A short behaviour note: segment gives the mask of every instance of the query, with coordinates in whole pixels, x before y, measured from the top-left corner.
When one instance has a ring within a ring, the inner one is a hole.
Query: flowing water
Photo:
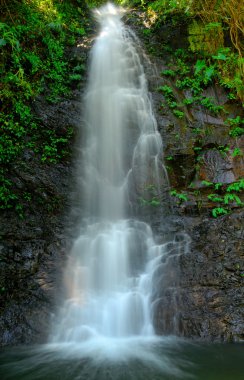
[[[233,349],[228,346],[196,346],[173,337],[158,338],[155,334],[152,322],[153,318],[152,293],[155,301],[155,273],[165,276],[164,263],[172,252],[176,256],[186,252],[189,241],[184,234],[169,243],[157,244],[150,226],[139,218],[141,206],[157,204],[160,214],[165,212],[164,200],[167,178],[162,162],[162,143],[153,114],[139,47],[134,36],[122,23],[123,10],[108,4],[95,13],[101,29],[92,49],[89,78],[85,99],[84,125],[86,130],[81,149],[80,166],[78,173],[79,190],[81,194],[79,233],[70,252],[64,277],[66,296],[53,322],[48,344],[37,347],[6,350],[0,351],[0,379],[29,380],[80,380],[85,379],[104,380],[110,379],[117,380],[180,379],[225,380],[240,379],[240,346],[234,349],[235,359],[232,358]],[[177,322],[171,324],[177,332]],[[231,368],[227,365],[231,359]]]
[[[158,131],[147,88],[147,83],[139,52],[132,34],[121,21],[123,10],[108,4],[95,13],[101,28],[92,50],[88,85],[85,96],[85,142],[81,149],[79,183],[82,196],[81,209],[81,232],[75,241],[72,249],[65,274],[65,279],[67,286],[67,297],[56,321],[50,339],[53,344],[61,344],[65,343],[87,347],[104,346],[103,351],[109,350],[109,356],[124,349],[126,339],[130,339],[128,346],[144,339],[156,339],[152,323],[152,313],[150,301],[152,290],[152,278],[159,261],[165,253],[165,245],[158,246],[155,242],[150,226],[134,217],[136,205],[148,188],[154,189],[154,198],[161,199],[162,180],[166,181],[165,172],[160,158],[162,154],[162,141]]]

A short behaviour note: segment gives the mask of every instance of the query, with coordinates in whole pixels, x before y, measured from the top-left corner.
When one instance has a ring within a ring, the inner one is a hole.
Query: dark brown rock
[[[179,282],[169,281],[166,287],[162,287],[157,297],[154,317],[157,333],[164,334],[175,332],[179,335],[210,341],[242,341],[244,337],[243,310],[244,282],[244,251],[242,223],[244,214],[241,213],[223,217],[217,220],[204,219],[200,218],[194,220],[185,218],[186,231],[191,238],[191,242],[189,251],[181,255],[171,268],[171,276],[164,275],[169,279],[177,278]]]
[[[237,210],[231,215],[223,216],[216,220],[210,217],[206,203],[199,206],[194,198],[190,198],[188,203],[181,205],[175,204],[173,209],[174,215],[167,219],[152,211],[148,217],[157,233],[157,238],[171,241],[183,229],[192,242],[186,242],[173,253],[154,274],[154,287],[152,297],[155,329],[160,334],[175,334],[187,337],[209,341],[240,341],[244,339],[243,310],[243,276],[244,272],[243,253],[243,214]],[[71,161],[50,166],[42,164],[32,151],[27,149],[24,155],[24,166],[18,163],[13,166],[11,176],[19,191],[27,190],[33,197],[22,220],[11,210],[2,213],[0,220],[1,224],[0,263],[0,345],[13,345],[24,343],[43,342],[48,334],[51,314],[55,306],[56,294],[61,292],[62,268],[65,261],[65,248],[68,243],[64,234],[66,223],[66,215],[70,205],[73,178]],[[157,69],[151,76],[152,70],[147,69],[150,79],[150,88],[157,116],[159,129],[163,138],[167,169],[172,187],[184,192],[192,181],[201,183],[203,179],[210,181],[229,183],[240,178],[243,174],[243,158],[230,155],[236,147],[241,147],[240,139],[230,140],[223,117],[216,117],[198,108],[185,110],[184,120],[177,119],[166,105],[163,96],[156,91],[158,86],[165,83],[164,79],[155,73],[166,67],[162,54],[152,59]],[[75,91],[71,100],[63,100],[57,105],[50,105],[42,98],[38,98],[33,106],[45,129],[48,126],[55,129],[56,133],[61,136],[71,127],[77,130],[82,122],[80,118],[80,92]],[[164,41],[173,42],[176,48],[187,45],[186,25],[181,25],[174,31],[165,24],[156,36],[150,37],[144,42],[147,47],[149,43],[160,52],[160,45],[163,36]],[[238,115],[238,106],[227,103],[226,94],[217,87],[207,87],[204,96],[214,96],[217,104],[224,104],[231,117]],[[137,14],[129,20],[142,37],[145,26],[145,13],[141,19]],[[230,151],[225,157],[216,150],[217,145],[225,146],[230,145]],[[203,161],[196,170],[196,153],[193,148],[200,148]],[[78,61],[81,52],[76,49],[71,55]],[[177,92],[176,98],[182,101],[187,94]],[[194,133],[197,129],[199,133],[199,142]]]

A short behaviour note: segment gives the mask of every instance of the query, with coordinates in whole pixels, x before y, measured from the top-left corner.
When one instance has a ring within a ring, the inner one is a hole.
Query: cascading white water
[[[102,28],[92,50],[88,87],[85,96],[85,111],[86,137],[82,152],[80,172],[83,199],[81,211],[90,222],[82,222],[82,231],[72,248],[65,273],[65,279],[67,290],[67,298],[61,310],[50,340],[54,343],[85,344],[106,339],[115,339],[117,343],[122,339],[142,339],[155,336],[152,321],[151,308],[152,280],[156,267],[165,253],[165,245],[157,246],[154,240],[150,226],[139,220],[128,218],[131,213],[131,198],[140,197],[148,187],[155,188],[159,197],[164,172],[160,159],[162,152],[162,141],[158,132],[149,97],[145,75],[132,35],[121,21],[123,10],[108,4],[95,13]],[[107,340],[104,346],[108,347]]]
[[[178,291],[176,273],[172,268],[181,254],[187,252],[189,239],[185,234],[175,234],[173,239],[160,245],[156,244],[150,226],[136,217],[141,198],[147,205],[151,195],[161,201],[161,191],[167,184],[165,171],[160,161],[162,142],[157,130],[147,89],[147,83],[134,37],[121,21],[122,10],[108,4],[96,13],[101,26],[101,32],[92,50],[90,76],[85,99],[85,109],[86,136],[83,146],[79,175],[81,179],[79,191],[83,199],[80,211],[80,234],[74,242],[68,260],[64,278],[67,291],[67,296],[58,315],[54,320],[48,344],[0,351],[0,378],[7,380],[112,380],[213,379],[241,379],[241,352],[234,350],[235,360],[233,365],[233,347],[203,347],[191,344],[180,344],[178,339],[173,337],[156,338],[152,322],[152,313],[160,304],[160,314],[158,319],[162,319],[163,330],[169,334],[178,329]],[[10,339],[14,339],[17,330],[6,332]],[[160,294],[162,288],[166,288],[166,293]],[[188,361],[190,357],[194,364]]]
[[[88,216],[97,216],[110,219],[120,219],[125,216],[128,205],[128,188],[131,184],[130,178],[133,170],[133,177],[139,192],[149,184],[159,184],[158,161],[162,146],[161,138],[157,130],[156,122],[152,111],[147,89],[147,84],[143,68],[129,31],[120,20],[124,11],[109,4],[96,12],[96,16],[101,25],[101,31],[92,50],[89,82],[85,99],[85,121],[87,125],[87,136],[86,145],[83,151],[83,164],[81,176],[83,180],[82,189],[84,196],[83,206],[87,211]]]

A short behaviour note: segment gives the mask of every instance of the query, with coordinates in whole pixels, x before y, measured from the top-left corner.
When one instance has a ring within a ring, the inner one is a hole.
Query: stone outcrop
[[[31,150],[26,150],[22,161],[15,163],[12,167],[11,179],[22,194],[28,194],[31,199],[22,199],[23,213],[18,215],[13,209],[2,211],[0,219],[1,227],[0,264],[0,345],[10,345],[34,342],[45,342],[49,330],[50,318],[55,306],[57,296],[60,292],[62,279],[62,271],[65,260],[65,251],[67,244],[67,216],[70,212],[70,201],[75,187],[73,161],[73,154],[63,162],[55,164],[41,163],[39,158]],[[44,98],[38,98],[33,106],[36,113],[42,121],[43,128],[49,127],[58,128],[61,136],[70,127],[77,132],[81,124],[81,92],[74,92],[73,97],[56,105],[48,104]],[[75,142],[70,141],[70,152]]]
[[[19,162],[12,164],[10,178],[15,184],[17,192],[23,195],[19,212],[12,209],[2,210],[0,217],[0,320],[0,345],[11,345],[46,342],[50,327],[51,316],[56,307],[56,303],[62,291],[62,278],[69,242],[72,238],[67,231],[74,218],[70,216],[71,200],[76,189],[74,161],[78,154],[75,142],[81,138],[82,114],[82,99],[85,76],[82,82],[71,88],[71,93],[68,99],[64,98],[56,103],[47,102],[44,95],[37,98],[33,101],[32,108],[34,114],[39,120],[39,128],[54,130],[57,137],[64,137],[71,136],[66,150],[70,153],[58,163],[43,162],[40,157],[29,148],[25,150],[23,157]],[[83,41],[79,41],[76,47],[67,47],[66,55],[74,65],[86,63],[91,42],[91,38],[85,36]],[[74,132],[69,134],[69,130]]]
[[[65,241],[64,232],[64,221],[69,205],[69,191],[72,172],[70,163],[53,166],[44,165],[40,166],[40,162],[33,157],[28,162],[28,166],[24,169],[16,163],[13,177],[16,182],[30,193],[32,197],[31,206],[25,209],[25,213],[21,218],[14,211],[8,210],[1,213],[0,274],[0,345],[4,345],[45,341],[52,309],[57,286],[57,277],[62,278],[62,270]]]
[[[207,196],[215,190],[206,187],[202,181],[215,184],[220,183],[226,186],[243,178],[244,173],[243,156],[233,156],[234,148],[243,149],[244,140],[240,136],[234,139],[229,136],[229,129],[221,113],[217,116],[199,106],[191,106],[184,109],[184,117],[179,120],[168,106],[165,97],[157,91],[158,87],[166,84],[173,89],[175,98],[180,102],[189,96],[188,92],[179,91],[171,79],[158,75],[148,77],[159,130],[163,138],[165,163],[168,173],[171,188],[187,196],[187,201],[181,201],[176,197],[172,197],[173,216],[167,223],[177,227],[172,235],[185,233],[190,241],[187,247],[184,243],[181,251],[170,253],[161,268],[161,273],[155,275],[158,287],[153,294],[154,323],[158,334],[173,334],[205,341],[243,341],[244,337],[243,311],[244,279],[243,213],[241,208],[233,206],[230,214],[214,219],[210,212],[213,207]],[[141,38],[145,40],[145,50],[159,44],[151,59],[157,74],[168,68],[163,57],[159,58],[156,53],[160,50],[160,41],[165,43],[165,28],[155,36],[150,36],[150,43],[141,31],[145,26],[145,18],[144,25],[137,23],[137,31]],[[204,90],[204,96],[212,97],[217,105],[224,106],[232,118],[242,114],[240,106],[231,102],[223,89],[215,85],[211,85]],[[183,32],[179,30],[177,36],[177,49],[187,46],[185,26],[181,25]],[[155,230],[160,234],[165,232],[156,226]],[[200,137],[196,139],[196,131]],[[241,199],[243,194],[238,193]]]
[[[181,219],[184,224],[186,233],[191,239],[188,250],[171,260],[166,267],[165,274],[167,280],[169,272],[171,276],[166,283],[167,287],[161,287],[157,296],[158,300],[154,312],[154,320],[157,332],[161,334],[175,333],[180,336],[189,337],[199,340],[212,341],[240,341],[244,340],[243,307],[243,298],[244,294],[243,281],[244,253],[243,240],[243,212],[222,217],[216,220],[205,217],[185,217]]]
[[[210,206],[207,197],[199,200],[194,194],[186,203],[180,203],[172,197],[173,214],[170,219],[160,217],[158,213],[148,216],[160,240],[160,234],[169,240],[175,235],[182,236],[182,231],[188,238],[187,248],[176,252],[165,264],[164,272],[168,273],[161,282],[157,282],[157,291],[155,292],[154,321],[158,334],[167,334],[176,333],[182,336],[209,341],[239,341],[244,339],[243,312],[243,256],[242,214],[238,208],[231,214],[213,220],[210,214]],[[0,345],[14,345],[23,343],[44,342],[48,333],[51,313],[54,309],[56,296],[61,290],[62,269],[65,263],[66,249],[68,243],[66,229],[71,197],[74,186],[72,158],[55,165],[41,164],[39,159],[30,150],[26,150],[23,162],[14,164],[11,176],[20,190],[25,189],[33,196],[22,220],[11,210],[4,211],[1,216],[0,271]],[[149,78],[153,101],[157,117],[159,129],[163,139],[165,157],[171,160],[165,160],[169,176],[171,187],[184,192],[192,182],[198,190],[202,188],[202,181],[230,183],[239,179],[243,174],[243,160],[241,156],[235,157],[231,154],[236,147],[241,147],[241,139],[232,140],[228,152],[221,154],[216,146],[230,144],[228,130],[221,117],[214,116],[200,108],[186,108],[184,119],[177,119],[167,106],[161,107],[165,100],[157,90],[157,86],[171,82],[156,74],[166,67],[163,57],[153,56],[152,61],[157,70]],[[63,100],[57,105],[47,104],[43,98],[37,99],[33,106],[44,128],[48,126],[57,129],[61,137],[69,126],[77,130],[82,121],[80,117],[80,100],[81,92],[74,90],[73,95],[69,100]],[[185,26],[183,25],[173,32],[164,27],[160,34],[150,39],[150,46],[160,51],[160,39],[174,41],[175,47],[186,46],[187,42]],[[214,95],[218,104],[228,106],[233,118],[240,112],[239,106],[229,102],[220,88],[211,86],[206,90],[208,94]],[[129,21],[143,39],[143,18],[133,14]],[[196,168],[196,152],[193,148],[199,146],[195,133],[197,128],[201,135],[201,160]],[[179,93],[174,94],[180,99],[187,97],[187,93]],[[165,222],[167,229],[165,237]]]

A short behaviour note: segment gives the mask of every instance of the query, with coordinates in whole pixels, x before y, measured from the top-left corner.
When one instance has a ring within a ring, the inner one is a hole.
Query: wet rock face
[[[48,177],[48,168],[40,170],[37,164],[31,168],[37,172],[35,177],[28,173],[28,188],[33,196],[31,207],[25,214],[23,220],[12,210],[2,212],[0,220],[1,226],[0,261],[0,345],[14,345],[22,343],[44,342],[48,333],[49,327],[50,315],[53,311],[57,292],[62,276],[62,267],[64,260],[64,249],[66,242],[63,235],[65,222],[64,211],[68,209],[69,187],[68,181],[70,176],[64,165],[59,165],[54,169],[49,168],[50,172]],[[15,177],[20,181],[27,180],[27,172],[19,170]]]
[[[235,176],[233,170],[233,166],[231,161],[229,157],[223,157],[219,151],[210,149],[203,153],[201,157],[202,159],[202,164],[199,171],[199,179],[206,180],[215,183],[223,183],[227,184],[230,183],[235,182]]]
[[[244,326],[243,299],[244,293],[243,282],[244,266],[242,221],[244,214],[242,213],[223,217],[217,220],[210,219],[190,218],[184,220],[186,231],[191,240],[189,251],[181,255],[171,268],[175,274],[170,276],[177,279],[177,283],[172,281],[168,286],[160,289],[160,301],[156,306],[154,320],[157,333],[166,334],[174,332],[178,335],[208,341],[240,341],[244,339]]]
[[[0,247],[0,345],[14,345],[24,343],[45,342],[49,330],[50,316],[54,309],[57,297],[60,292],[66,242],[65,231],[67,226],[66,217],[69,212],[71,199],[74,186],[74,171],[71,159],[67,159],[62,163],[53,164],[43,163],[32,152],[27,150],[24,155],[23,160],[14,164],[11,173],[13,182],[22,194],[28,193],[31,199],[23,200],[24,208],[23,214],[19,215],[12,209],[1,212],[0,221],[1,229],[0,234],[1,238]],[[61,105],[47,105],[44,99],[39,99],[35,105],[37,114],[42,115],[43,123],[43,128],[47,127],[60,128],[60,132],[71,126],[76,132],[81,122],[81,115],[78,111],[77,96]],[[58,107],[67,110],[65,119],[63,119],[63,113],[58,111]],[[51,125],[45,124],[50,121]]]
[[[33,108],[37,117],[41,120],[44,128],[46,127],[51,128],[56,131],[56,135],[61,136],[66,135],[68,128],[79,130],[81,123],[81,103],[82,97],[80,91],[73,91],[73,99],[66,99],[56,104],[51,104],[46,101],[44,97],[38,97],[33,104]]]
[[[181,202],[176,198],[172,198],[173,214],[172,220],[178,217],[181,223],[176,232],[185,231],[191,240],[188,251],[171,260],[155,274],[156,291],[152,294],[154,326],[159,335],[173,334],[206,341],[240,341],[244,339],[243,308],[244,249],[243,244],[243,213],[240,208],[233,206],[231,214],[214,219],[211,213],[212,204],[208,199],[208,195],[214,191],[214,184],[223,184],[223,188],[243,177],[243,156],[232,154],[237,149],[243,149],[243,139],[239,137],[232,139],[229,134],[230,129],[225,122],[227,117],[234,118],[242,113],[239,104],[230,102],[224,89],[212,84],[202,92],[203,96],[213,98],[216,105],[223,106],[229,112],[228,117],[224,113],[214,114],[200,106],[196,105],[184,108],[184,116],[180,119],[175,116],[168,106],[163,94],[157,91],[157,87],[167,85],[172,89],[177,102],[182,104],[185,98],[190,96],[188,91],[179,91],[175,86],[174,81],[161,75],[149,76],[149,85],[160,133],[163,139],[165,164],[168,172],[171,189],[187,195],[189,201]],[[157,74],[168,68],[164,58],[157,57],[157,51],[160,51],[160,38],[151,34],[152,46],[157,46],[151,59]],[[145,43],[145,49],[151,50],[151,43],[143,35],[144,22],[142,26],[136,24],[137,32]],[[184,48],[186,44],[185,35],[177,34],[177,47]],[[212,188],[204,188],[202,181],[213,183]],[[150,223],[154,223],[152,214]],[[191,186],[195,187],[191,194]],[[162,227],[162,237],[164,232]]]
[[[57,242],[49,244],[47,238],[44,240],[32,240],[28,242],[16,242],[12,244],[9,243],[2,247],[1,255],[2,259],[1,264],[1,274],[0,281],[5,287],[0,299],[6,303],[1,305],[0,328],[1,333],[0,338],[0,345],[14,345],[22,343],[45,342],[49,329],[50,315],[55,304],[54,296],[56,292],[57,281],[56,276],[61,276],[61,269],[58,265],[58,258],[60,261],[62,252],[58,246]]]
[[[180,293],[179,309],[181,313],[181,333],[185,336],[191,336],[214,340],[221,339],[231,341],[239,341],[244,339],[243,308],[242,308],[244,292],[243,284],[244,264],[243,236],[242,225],[244,212],[220,218],[219,220],[203,220],[192,228],[190,224],[186,227],[192,240],[190,253],[181,256],[180,261],[181,274],[180,279]]]
[[[28,199],[22,199],[23,213],[19,215],[12,209],[1,211],[0,220],[0,346],[46,342],[50,327],[50,318],[56,307],[56,303],[62,291],[62,275],[69,243],[67,230],[72,223],[70,216],[71,200],[76,187],[74,161],[77,153],[74,141],[78,139],[82,125],[82,97],[85,80],[73,87],[69,99],[61,99],[58,103],[52,104],[46,101],[45,96],[40,96],[33,102],[32,107],[34,113],[39,120],[39,128],[54,130],[57,137],[67,137],[69,129],[74,131],[66,147],[70,154],[58,163],[43,162],[32,150],[26,148],[22,160],[12,164],[11,178],[20,194],[28,194]],[[87,59],[91,40],[87,37],[87,43],[73,48],[67,48],[67,55],[74,64],[84,64]]]
[[[12,178],[19,190],[26,189],[33,197],[22,220],[11,209],[1,213],[0,222],[0,345],[10,345],[45,342],[50,325],[50,315],[54,311],[56,295],[61,293],[62,271],[65,261],[67,241],[65,231],[67,225],[66,216],[70,207],[70,195],[74,187],[72,163],[69,159],[65,163],[53,165],[41,164],[32,151],[26,150],[23,162],[14,164]],[[154,324],[158,334],[175,334],[210,341],[239,341],[244,338],[243,313],[243,257],[242,214],[238,212],[214,220],[210,215],[207,203],[201,205],[201,209],[187,205],[183,208],[175,203],[174,208],[176,228],[170,220],[162,220],[162,214],[151,210],[147,219],[154,227],[158,235],[169,241],[175,233],[185,231],[192,240],[188,250],[169,259],[155,279],[157,285],[152,301],[156,301],[154,307]],[[185,110],[184,120],[177,119],[167,107],[162,108],[163,96],[155,89],[162,84],[162,77],[158,76],[149,69],[150,86],[159,129],[163,139],[165,157],[172,158],[166,161],[171,187],[181,191],[186,189],[191,182],[198,184],[203,180],[229,183],[243,176],[243,157],[233,157],[231,154],[236,146],[241,147],[241,139],[232,140],[231,150],[223,155],[215,149],[216,144],[225,146],[229,142],[228,129],[221,118],[215,117],[199,109]],[[80,94],[75,91],[72,99],[62,101],[56,105],[50,105],[42,98],[38,98],[33,106],[37,115],[42,121],[43,128],[53,127],[61,137],[70,126],[77,130],[82,123],[80,109]],[[197,127],[202,137],[202,159],[197,170],[195,166],[194,133]],[[205,96],[217,96],[219,104],[225,104],[227,97],[216,88],[208,88]],[[154,57],[152,60],[159,74],[166,66],[163,58]],[[179,32],[174,40],[178,47],[185,46],[187,38]],[[149,41],[159,51],[160,38],[156,36]],[[234,118],[239,108],[234,105],[229,105]],[[167,28],[163,28],[160,33],[170,40],[170,32],[167,37]],[[138,31],[144,27],[137,24]]]

